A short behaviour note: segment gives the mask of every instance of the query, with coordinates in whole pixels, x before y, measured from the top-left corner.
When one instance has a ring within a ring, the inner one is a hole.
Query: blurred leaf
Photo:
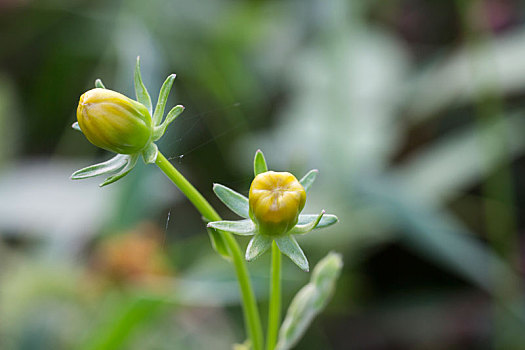
[[[393,170],[392,175],[398,177],[412,193],[422,201],[436,204],[443,202],[458,194],[461,189],[470,187],[482,179],[491,166],[497,166],[502,162],[523,153],[525,149],[525,117],[523,113],[515,113],[490,124],[481,126],[479,130],[475,127],[451,133],[414,155],[409,161]],[[486,148],[482,146],[481,134],[497,135],[506,142],[505,152],[483,152]]]
[[[340,255],[332,252],[322,259],[315,267],[312,274],[311,281],[299,291],[292,301],[288,309],[287,313],[280,330],[278,342],[275,350],[287,350],[292,348],[300,339],[306,331],[315,317],[325,308],[334,291],[336,282],[342,269],[343,263]]]
[[[139,297],[133,297],[122,306],[121,310],[117,311],[107,322],[104,322],[96,329],[87,342],[80,346],[79,349],[86,350],[106,350],[110,349],[115,350],[121,349],[142,323],[149,322],[164,308],[172,304],[162,299]]]

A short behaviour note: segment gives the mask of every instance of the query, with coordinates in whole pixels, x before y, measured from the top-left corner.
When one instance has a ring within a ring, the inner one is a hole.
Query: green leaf
[[[173,107],[168,114],[163,123],[159,126],[154,127],[154,132],[153,137],[154,141],[156,141],[161,138],[164,134],[168,126],[183,112],[185,108],[181,105],[176,105],[178,106]]]
[[[135,166],[137,162],[139,156],[137,155],[130,155],[132,156],[128,156],[128,161],[126,165],[120,172],[115,175],[108,177],[104,182],[99,185],[99,187],[103,187],[107,185],[111,184],[117,181],[127,175]]]
[[[82,131],[78,123],[79,122],[75,122],[72,124],[72,128],[75,130],[82,132]]]
[[[224,258],[230,261],[231,257],[231,256],[226,244],[226,243],[221,233],[214,229],[208,226],[207,231],[209,235],[213,249]]]
[[[137,60],[135,68],[134,81],[136,95],[137,101],[143,104],[148,110],[151,115],[152,111],[152,105],[151,98],[146,88],[143,83],[141,75],[140,66],[140,57],[137,57]]]
[[[309,271],[309,266],[308,261],[302,250],[297,242],[293,236],[287,234],[287,236],[276,238],[275,240],[281,252],[286,255],[299,267],[304,271],[307,272]]]
[[[98,88],[106,89],[104,85],[101,80],[102,79],[96,79],[95,83],[95,87]]]
[[[156,126],[161,123],[165,108],[166,103],[176,75],[171,73],[167,78],[163,84],[160,91],[156,107],[153,116],[153,125]]]
[[[254,160],[254,175],[256,176],[261,173],[267,172],[268,170],[267,164],[264,155],[260,149],[259,148],[256,152]]]
[[[151,142],[143,152],[142,150],[142,155],[144,160],[146,164],[152,164],[156,161],[158,153],[158,148],[156,144],[152,143]]]
[[[222,202],[231,210],[238,215],[244,218],[249,218],[249,203],[248,198],[225,186],[218,184],[213,184],[213,191]]]
[[[104,314],[105,318],[103,322],[99,322],[94,329],[89,332],[89,337],[77,348],[83,350],[122,349],[131,338],[139,333],[140,328],[156,319],[162,311],[174,306],[170,304],[167,298],[149,298],[140,296],[136,297],[134,296],[122,302],[111,312]]]
[[[315,180],[319,172],[317,169],[312,169],[314,170],[310,170],[300,181],[301,185],[303,186],[306,192],[308,192],[311,186]]]
[[[299,291],[291,302],[279,333],[279,339],[275,350],[286,350],[290,349],[297,344],[312,322],[315,316],[319,314],[325,307],[334,291],[336,282],[340,274],[343,264],[341,255],[331,252],[315,266],[310,282]]]
[[[252,261],[260,256],[266,252],[271,246],[273,239],[269,237],[260,234],[256,234],[249,243],[247,247],[245,258],[248,261]]]
[[[324,214],[321,219],[320,221],[314,229],[318,229],[330,226],[338,222],[339,221],[337,217],[338,216],[336,216],[332,214]],[[299,216],[297,225],[304,225],[309,223],[315,220],[318,216],[319,215],[311,214],[300,214]]]
[[[216,229],[230,232],[239,235],[254,235],[256,232],[256,228],[253,222],[249,218],[244,220],[234,221],[222,221],[208,222],[207,227],[215,228]]]
[[[313,220],[305,224],[301,225],[296,225],[295,228],[294,226],[290,232],[292,234],[302,234],[307,233],[311,231],[318,225],[322,218],[325,212],[323,209],[320,214]]]
[[[88,178],[97,176],[109,173],[114,172],[123,167],[128,163],[128,158],[131,156],[125,155],[120,154],[105,162],[100,163],[81,169],[77,171],[72,174],[71,179],[76,180]]]

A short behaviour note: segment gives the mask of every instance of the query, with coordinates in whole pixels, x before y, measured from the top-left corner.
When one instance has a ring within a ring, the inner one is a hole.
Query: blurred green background
[[[432,1],[412,0],[199,0],[106,1],[1,0],[0,15],[0,349],[229,349],[245,340],[236,282],[229,264],[213,252],[198,213],[154,166],[139,165],[130,175],[108,188],[98,189],[101,179],[74,182],[68,179],[73,170],[110,158],[109,154],[89,144],[82,135],[71,129],[79,96],[100,77],[107,87],[133,97],[132,74],[136,56],[140,56],[144,80],[155,101],[162,81],[170,73],[178,74],[168,105],[183,104],[186,108],[158,146],[227,219],[236,217],[213,197],[212,184],[217,181],[247,195],[252,176],[252,157],[261,147],[272,170],[289,170],[299,177],[313,167],[321,171],[303,212],[316,213],[324,209],[339,216],[340,224],[305,236],[300,242],[312,265],[332,249],[344,255],[345,267],[329,309],[319,316],[296,349],[525,349],[525,305],[523,294],[525,203],[525,0]],[[265,318],[269,259],[267,255],[249,266]],[[284,263],[284,306],[309,277],[285,258]]]

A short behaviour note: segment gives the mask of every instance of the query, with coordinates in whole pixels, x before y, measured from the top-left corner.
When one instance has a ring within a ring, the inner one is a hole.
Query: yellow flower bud
[[[304,207],[306,199],[306,193],[303,187],[297,179],[291,174],[287,172],[279,172],[267,171],[256,176],[251,185],[249,193],[249,212],[250,216],[257,226],[260,233],[272,236],[276,236],[284,234],[293,228],[297,223],[299,214]]]
[[[111,90],[99,88],[95,88],[86,92],[81,96],[77,110],[77,119],[81,130],[90,142],[97,146],[113,152],[124,154],[134,154],[144,149],[151,141],[153,129],[151,115],[145,106],[117,92]]]

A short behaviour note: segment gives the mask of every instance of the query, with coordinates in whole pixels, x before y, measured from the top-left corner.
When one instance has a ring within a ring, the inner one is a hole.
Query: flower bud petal
[[[111,90],[99,88],[95,88],[86,92],[81,96],[77,110],[77,117],[78,123],[82,131],[89,141],[95,145],[110,151],[122,154],[134,154],[144,149],[151,141],[153,129],[151,115],[145,106],[117,92]]]
[[[291,174],[287,172],[279,172],[267,171],[256,176],[251,185],[249,195],[249,210],[250,216],[257,226],[260,233],[272,236],[277,236],[285,234],[293,228],[297,223],[299,214],[304,207],[306,199],[306,193],[303,187],[297,179]]]

